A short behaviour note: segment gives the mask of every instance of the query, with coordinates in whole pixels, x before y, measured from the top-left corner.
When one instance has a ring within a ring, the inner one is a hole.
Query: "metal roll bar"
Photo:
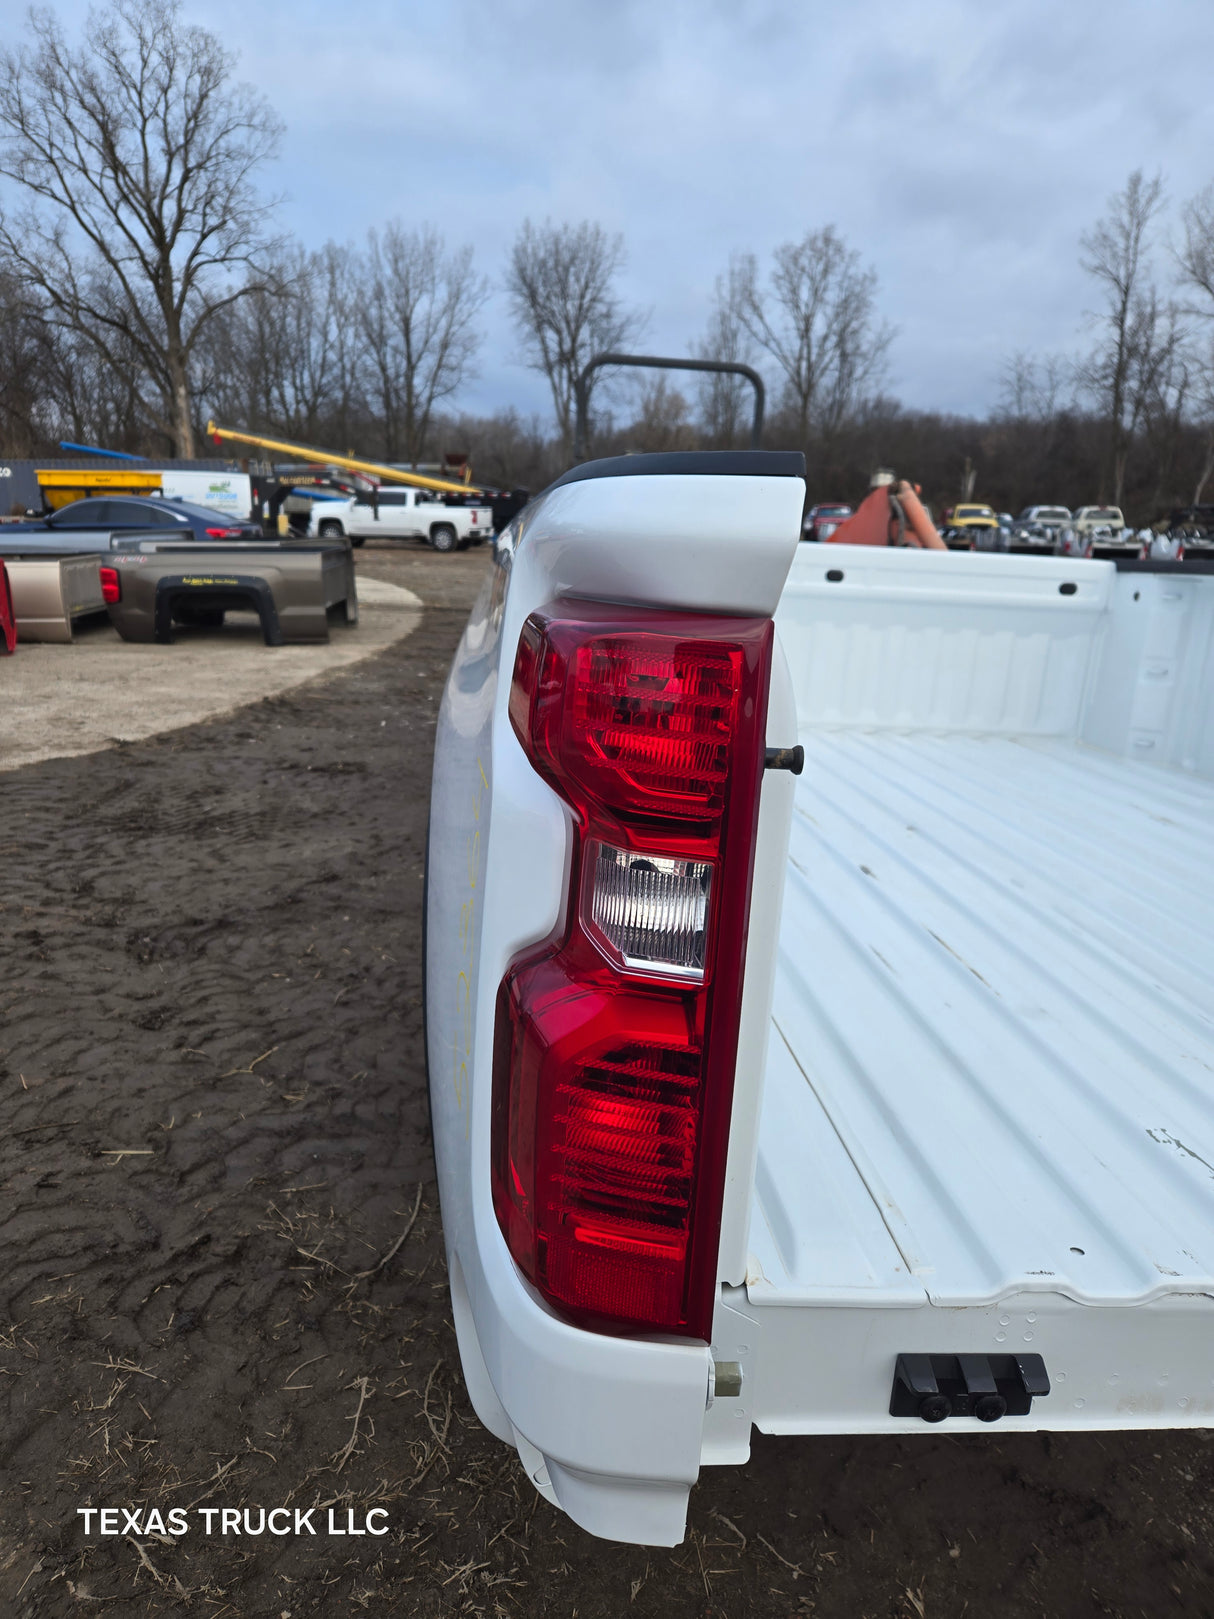
[[[760,448],[764,421],[765,391],[762,379],[753,368],[740,363],[711,360],[630,355],[612,352],[604,352],[594,356],[580,374],[576,386],[576,423],[573,456],[575,463],[586,459],[590,379],[595,371],[606,366],[623,366],[708,372],[742,376],[752,384],[755,397],[750,443],[751,450]]]

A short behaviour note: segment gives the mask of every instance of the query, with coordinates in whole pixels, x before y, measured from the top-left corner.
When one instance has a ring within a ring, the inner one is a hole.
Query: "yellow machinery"
[[[375,478],[438,491],[464,494],[482,492],[468,483],[438,479],[384,465],[299,444],[217,426],[214,421],[209,421],[206,432],[218,443],[226,439],[255,446],[262,449],[288,455],[295,459],[322,465],[329,465]]]
[[[161,471],[107,470],[93,470],[89,467],[61,470],[37,470],[35,475],[46,505],[53,510],[88,496],[100,494],[151,496],[162,492],[162,475]]]

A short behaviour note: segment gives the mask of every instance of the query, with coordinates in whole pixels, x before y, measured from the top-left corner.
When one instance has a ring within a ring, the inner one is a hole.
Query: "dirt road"
[[[1207,1435],[757,1440],[749,1466],[707,1473],[693,1495],[689,1541],[672,1552],[618,1547],[591,1540],[537,1498],[511,1454],[479,1428],[464,1397],[450,1324],[424,1101],[419,926],[432,726],[446,667],[486,558],[408,551],[362,555],[366,573],[411,587],[427,605],[419,630],[372,660],[208,723],[83,758],[47,761],[3,776],[0,1085],[0,1614],[22,1616],[194,1614],[219,1619],[461,1614],[706,1619],[710,1616],[1150,1615],[1214,1613],[1211,1501],[1214,1452]],[[79,1508],[188,1509],[188,1534],[86,1535]],[[318,1534],[222,1534],[221,1510],[311,1509]],[[386,1535],[329,1535],[328,1511],[339,1528],[386,1526]]]

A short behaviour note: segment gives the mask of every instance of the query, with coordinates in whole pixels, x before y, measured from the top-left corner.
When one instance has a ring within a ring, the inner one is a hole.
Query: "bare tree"
[[[247,297],[217,313],[194,348],[191,373],[192,398],[217,420],[264,432],[285,427],[274,408],[277,375],[281,359],[281,334],[287,290],[260,283]]]
[[[84,335],[115,368],[132,351],[150,387],[150,397],[141,390],[141,408],[182,457],[194,455],[189,369],[195,349],[215,314],[261,285],[257,272],[270,206],[253,192],[253,173],[276,149],[281,127],[265,101],[250,89],[231,82],[235,59],[212,32],[182,22],[179,0],[118,0],[109,10],[91,16],[84,47],[73,50],[50,11],[31,12],[32,46],[0,55],[0,173],[24,188],[29,204],[19,216],[0,215],[0,247],[42,296],[48,320]]]
[[[1200,295],[1187,312],[1207,322],[1214,319],[1214,185],[1210,185],[1187,203],[1182,212],[1183,240],[1178,255],[1181,286]],[[1208,337],[1193,349],[1194,411],[1203,425],[1203,454],[1193,496],[1193,504],[1199,504],[1214,472],[1214,340]]]
[[[115,365],[83,334],[47,324],[40,390],[50,438],[66,437],[76,441],[136,452],[145,450],[146,425],[142,414],[138,385],[139,372],[138,359],[129,347],[117,349],[119,364]]]
[[[1072,367],[1064,357],[1056,355],[1033,356],[1024,351],[1016,351],[1005,362],[1001,376],[1000,413],[1014,421],[1043,424],[1051,422],[1063,407],[1072,376]]]
[[[195,388],[216,416],[250,427],[274,429],[291,437],[314,441],[323,426],[337,426],[344,442],[349,430],[349,413],[357,388],[358,351],[351,335],[356,334],[350,250],[331,243],[314,253],[293,242],[280,248],[267,263],[265,281],[245,298],[217,315],[198,354]]]
[[[782,371],[801,442],[807,447],[813,431],[829,437],[880,387],[894,330],[876,318],[876,272],[862,267],[858,252],[849,248],[831,225],[776,248],[767,291],[760,284],[757,262],[752,254],[737,260],[739,316],[755,342],[769,353]]]
[[[628,431],[630,447],[643,452],[687,450],[696,448],[696,435],[689,416],[688,402],[683,394],[671,385],[666,372],[641,376],[638,382],[639,410]]]
[[[753,363],[755,345],[742,317],[742,309],[746,288],[746,277],[742,266],[736,258],[724,274],[717,277],[713,306],[704,335],[693,348],[694,357],[744,364]],[[726,448],[732,448],[750,416],[753,396],[751,385],[745,378],[730,374],[704,373],[698,380],[701,419],[706,436],[714,443]]]
[[[1201,456],[1195,475],[1192,497],[1193,505],[1200,504],[1207,487],[1214,476],[1214,339],[1207,335],[1200,344],[1195,342],[1193,348],[1194,358],[1190,409],[1193,420],[1200,434]]]
[[[536,227],[527,219],[515,241],[506,278],[506,288],[529,365],[548,377],[557,424],[566,455],[572,447],[577,378],[596,352],[624,349],[640,333],[644,322],[637,312],[625,309],[614,285],[626,259],[622,236],[611,237],[596,223]]]
[[[1123,190],[1109,199],[1108,213],[1081,237],[1081,268],[1094,278],[1103,294],[1106,306],[1094,316],[1103,335],[1080,371],[1080,381],[1109,424],[1106,469],[1107,485],[1113,504],[1122,504],[1129,450],[1141,408],[1142,391],[1133,380],[1150,372],[1155,358],[1142,347],[1154,343],[1159,317],[1158,299],[1149,281],[1150,230],[1165,201],[1161,176],[1146,182],[1140,169],[1131,174]]]
[[[352,446],[356,421],[365,415],[362,391],[363,346],[357,318],[358,278],[358,258],[352,248],[329,242],[321,252],[325,284],[324,305],[334,324],[330,354],[330,389],[327,399],[326,417],[336,435],[339,446]]]
[[[39,408],[44,399],[43,374],[46,368],[49,335],[40,319],[38,310],[23,289],[20,276],[8,270],[0,270],[0,441],[8,455],[29,456],[42,436]]]
[[[279,256],[274,273],[280,289],[274,301],[276,337],[272,395],[273,409],[290,436],[314,440],[321,418],[345,382],[341,360],[345,329],[352,313],[345,269],[349,255],[331,243],[319,252],[309,252],[294,243]]]
[[[1181,283],[1204,295],[1201,313],[1214,316],[1214,185],[1210,185],[1186,204],[1182,212],[1183,241],[1178,253]]]
[[[488,296],[488,283],[474,271],[471,246],[448,253],[441,237],[430,227],[407,232],[400,223],[391,223],[380,234],[370,231],[358,298],[360,325],[371,383],[383,421],[384,453],[390,461],[401,455],[414,465],[422,458],[437,403],[451,396],[469,378],[480,338],[474,323]]]
[[[45,452],[57,439],[68,438],[125,449],[142,449],[138,408],[128,379],[138,368],[129,353],[121,372],[114,368],[83,335],[61,329],[45,319],[42,304],[15,269],[0,265],[0,442],[8,455],[23,456]]]
[[[525,420],[511,407],[488,418],[461,417],[443,420],[442,427],[451,435],[448,441],[466,447],[479,478],[491,485],[506,488],[542,489],[564,469],[559,447],[545,431],[538,414]]]
[[[1148,504],[1155,511],[1174,472],[1194,387],[1195,355],[1190,332],[1179,307],[1173,302],[1160,306],[1157,299],[1151,298],[1153,322],[1149,340],[1138,345],[1137,362],[1131,377],[1132,412],[1142,425],[1149,460],[1154,470],[1154,483]]]

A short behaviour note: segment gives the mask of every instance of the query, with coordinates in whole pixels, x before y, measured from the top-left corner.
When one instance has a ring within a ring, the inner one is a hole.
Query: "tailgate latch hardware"
[[[741,1363],[736,1361],[713,1361],[710,1368],[708,1405],[711,1406],[715,1398],[736,1398],[741,1396],[743,1384],[743,1369]]]
[[[797,776],[803,772],[805,753],[802,744],[789,748],[766,748],[764,766],[768,770],[778,769],[787,770]]]
[[[933,1424],[952,1416],[971,1416],[985,1423],[995,1422],[1006,1414],[1019,1416],[1030,1414],[1033,1398],[1050,1394],[1050,1383],[1043,1359],[1039,1354],[957,1354],[901,1354],[897,1357],[889,1410],[894,1417],[916,1417]]]

